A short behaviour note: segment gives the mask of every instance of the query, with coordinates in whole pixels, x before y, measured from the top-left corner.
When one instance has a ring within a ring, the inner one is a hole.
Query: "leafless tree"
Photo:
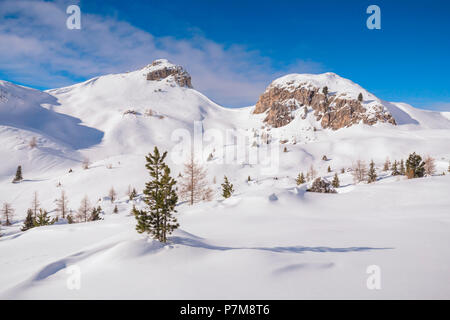
[[[367,167],[364,161],[360,160],[357,160],[355,164],[353,164],[353,168],[352,172],[354,180],[356,183],[359,182],[366,180],[367,174]]]
[[[82,168],[86,170],[89,169],[90,163],[90,162],[89,158],[84,158],[82,162]]]
[[[208,184],[206,177],[207,177],[207,170],[195,161],[194,157],[192,154],[188,161],[184,165],[184,172],[179,183],[180,186],[179,193],[180,198],[188,201],[191,205],[199,201],[212,199],[212,191]]]
[[[36,137],[32,137],[29,143],[29,147],[33,149],[34,148],[37,146],[37,139]]]
[[[383,171],[388,171],[390,168],[391,163],[389,157],[387,157],[384,164]]]
[[[113,187],[111,187],[111,189],[109,191],[108,195],[112,203],[113,202],[117,199],[116,198],[117,194]]]
[[[87,196],[86,196],[82,199],[81,204],[78,210],[78,217],[80,221],[82,221],[86,222],[89,220],[90,212],[91,208],[89,200]]]
[[[425,173],[430,176],[434,174],[435,174],[436,170],[435,159],[428,155],[424,158],[424,165]]]
[[[32,204],[31,202],[31,206],[33,213],[35,219],[36,217],[40,207],[40,203],[38,199],[38,194],[36,190],[33,195]]]
[[[307,172],[307,180],[310,181],[311,181],[315,179],[317,175],[317,171],[315,169],[314,165],[312,164],[311,163],[310,167]]]
[[[2,214],[5,220],[4,225],[7,226],[11,225],[11,221],[13,218],[14,210],[11,205],[11,204],[5,202],[4,204],[3,202],[2,213]]]
[[[59,198],[55,200],[56,204],[56,213],[57,211],[61,215],[63,219],[66,218],[66,213],[68,213],[68,200],[64,190],[63,191],[62,189],[60,198]]]

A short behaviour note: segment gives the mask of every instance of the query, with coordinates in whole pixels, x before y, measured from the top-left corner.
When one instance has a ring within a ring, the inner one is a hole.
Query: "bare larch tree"
[[[193,155],[191,155],[188,161],[184,165],[184,171],[180,181],[179,182],[180,187],[179,192],[180,198],[188,201],[190,205],[194,204],[196,202],[204,200],[208,201],[212,200],[212,189],[208,186],[207,175],[207,170],[200,164],[196,162]]]
[[[65,217],[66,219],[66,215],[68,212],[68,200],[64,190],[63,191],[62,189],[60,198],[59,198],[55,200],[56,204],[56,212],[58,212],[64,220]]]
[[[82,221],[87,222],[89,218],[91,209],[89,200],[87,196],[86,196],[82,199],[81,204],[78,210],[78,217],[80,221]]]
[[[7,226],[11,225],[11,222],[13,218],[14,210],[11,205],[12,204],[7,203],[3,203],[2,212],[3,217],[5,221],[3,225]]]
[[[38,194],[36,190],[33,195],[32,203],[31,204],[31,208],[33,212],[34,218],[36,218],[39,211],[40,205],[40,203],[38,199]]]

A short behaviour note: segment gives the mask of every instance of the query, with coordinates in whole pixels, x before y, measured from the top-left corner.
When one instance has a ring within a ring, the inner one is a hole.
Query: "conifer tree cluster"
[[[167,236],[180,226],[173,214],[176,212],[175,208],[178,198],[175,187],[176,181],[170,175],[170,169],[164,161],[167,155],[167,151],[161,154],[156,146],[152,155],[151,152],[146,158],[146,167],[149,171],[151,177],[150,181],[146,183],[146,187],[144,191],[144,201],[147,207],[143,210],[139,210],[134,207],[133,212],[137,221],[136,230],[140,233],[147,233],[157,240],[164,243],[167,242]]]
[[[410,154],[406,162],[406,174],[409,179],[423,177],[425,173],[425,164],[422,160],[421,156],[415,153],[415,152],[411,154]]]
[[[90,219],[88,220],[93,221],[95,221],[102,220],[102,219],[100,215],[102,213],[102,209],[99,205],[97,208],[93,208],[91,212]]]

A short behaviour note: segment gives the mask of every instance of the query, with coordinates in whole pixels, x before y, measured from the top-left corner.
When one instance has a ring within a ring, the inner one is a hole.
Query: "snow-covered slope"
[[[450,297],[449,288],[440,281],[449,273],[440,266],[447,266],[450,258],[444,246],[450,225],[448,191],[450,187],[448,176],[438,176],[412,181],[390,175],[381,169],[386,157],[397,160],[404,159],[412,152],[434,156],[438,174],[447,170],[450,159],[450,121],[447,113],[418,110],[406,104],[383,101],[353,82],[330,73],[319,75],[288,75],[274,81],[270,87],[291,90],[310,89],[317,94],[317,111],[321,108],[322,88],[328,87],[330,105],[344,111],[347,103],[356,106],[359,94],[363,94],[361,119],[371,119],[390,115],[396,122],[377,121],[371,125],[351,120],[351,125],[336,129],[318,120],[313,107],[297,105],[303,93],[287,103],[298,107],[289,111],[290,121],[277,128],[264,121],[269,111],[254,113],[258,105],[240,109],[225,108],[216,104],[191,86],[189,73],[165,60],[159,60],[139,70],[126,73],[101,76],[72,86],[42,92],[0,81],[0,203],[9,202],[16,209],[13,227],[2,227],[3,236],[0,240],[0,256],[9,258],[0,262],[0,295],[4,298],[121,298],[265,298],[360,297],[364,298],[419,297]],[[135,232],[133,217],[128,216],[133,204],[143,206],[141,199],[129,201],[125,195],[129,185],[141,192],[149,178],[144,166],[144,156],[156,146],[169,152],[168,162],[175,177],[184,169],[178,154],[181,134],[194,135],[194,122],[201,122],[200,133],[204,134],[202,155],[214,193],[214,201],[191,206],[181,202],[177,207],[181,229],[171,239],[171,245],[163,246],[147,240]],[[35,190],[43,207],[55,216],[55,200],[63,189],[69,197],[69,208],[75,211],[86,194],[93,205],[101,205],[105,212],[104,221],[37,228],[24,233],[19,231]],[[299,172],[305,172],[314,164],[318,175],[330,180],[337,173],[342,183],[337,195],[317,195],[305,193],[306,185],[296,187],[295,178]],[[375,161],[380,179],[374,185],[355,184],[348,170],[357,159]],[[368,291],[365,285],[365,267],[378,263],[386,272],[386,289],[380,292]],[[67,291],[65,269],[72,264],[81,266],[84,278],[82,291]],[[222,199],[220,183],[225,174],[234,185],[236,193],[227,200]],[[169,269],[175,271],[174,291],[160,285]],[[16,184],[10,183],[18,165],[22,165],[25,180]],[[244,149],[236,147],[237,138],[227,139],[229,131],[232,135],[245,136]],[[112,204],[106,197],[112,186],[120,198]],[[82,170],[81,161],[87,157],[91,162],[90,169]],[[421,279],[406,291],[408,278]],[[424,259],[417,265],[417,251],[424,252]],[[252,152],[258,153],[257,162],[249,161]],[[399,280],[394,276],[402,272],[408,276]],[[117,204],[119,215],[111,214]],[[431,281],[425,274],[433,274]]]

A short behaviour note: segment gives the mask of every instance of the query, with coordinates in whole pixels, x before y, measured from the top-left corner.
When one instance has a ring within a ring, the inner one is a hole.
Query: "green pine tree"
[[[50,225],[54,224],[56,220],[48,216],[48,212],[46,211],[47,210],[39,209],[39,213],[38,213],[34,222],[34,226],[36,227]]]
[[[358,97],[358,101],[361,102],[363,101],[363,97],[362,93],[359,93]]]
[[[68,216],[67,214],[67,218],[66,216],[68,224],[72,224],[75,223],[74,219],[72,215],[73,214],[69,214]]]
[[[337,174],[336,172],[332,181],[332,185],[335,189],[336,188],[340,187],[340,182]]]
[[[102,211],[102,209],[99,205],[97,208],[94,207],[91,212],[90,221],[94,221],[103,220],[100,215]]]
[[[147,209],[141,210],[133,209],[137,221],[136,230],[140,233],[147,232],[155,239],[163,243],[167,242],[167,235],[170,234],[179,227],[176,219],[173,215],[178,198],[175,187],[176,181],[170,175],[170,170],[164,160],[168,152],[164,152],[162,156],[156,146],[152,155],[150,152],[146,159],[146,166],[152,179],[146,183],[146,187],[144,191],[144,201],[147,205]]]
[[[410,178],[419,178],[424,176],[425,172],[425,167],[424,169],[425,164],[422,160],[421,156],[416,154],[415,152],[411,154],[410,154],[406,162],[406,175]]]
[[[331,168],[332,167],[328,166],[327,170],[329,173],[332,172]]]
[[[303,172],[302,172],[298,174],[300,175],[297,176],[296,183],[298,185],[304,184],[306,181],[305,177],[304,176]]]
[[[133,188],[133,189],[129,196],[129,200],[132,200],[137,197],[137,192],[135,188]]]
[[[23,225],[21,229],[21,231],[25,231],[30,229],[34,227],[35,227],[35,222],[34,215],[32,209],[28,209],[27,211],[27,215]]]
[[[118,212],[118,208],[116,204],[113,210],[113,213],[116,214],[118,214],[119,210]]]
[[[392,176],[396,176],[401,174],[400,173],[398,169],[398,164],[396,160],[395,160],[392,165],[391,172],[392,170]]]
[[[450,163],[449,161],[448,172],[450,172]]]
[[[12,182],[14,183],[21,182],[19,181],[23,180],[22,172],[22,168],[21,165],[19,165],[16,171],[16,173],[15,177]]]
[[[372,183],[376,181],[377,177],[375,166],[373,159],[370,163],[370,165],[368,173],[368,183]]]
[[[222,194],[224,198],[229,198],[234,193],[233,184],[231,184],[226,176],[224,176],[224,183],[221,184],[222,188]]]

